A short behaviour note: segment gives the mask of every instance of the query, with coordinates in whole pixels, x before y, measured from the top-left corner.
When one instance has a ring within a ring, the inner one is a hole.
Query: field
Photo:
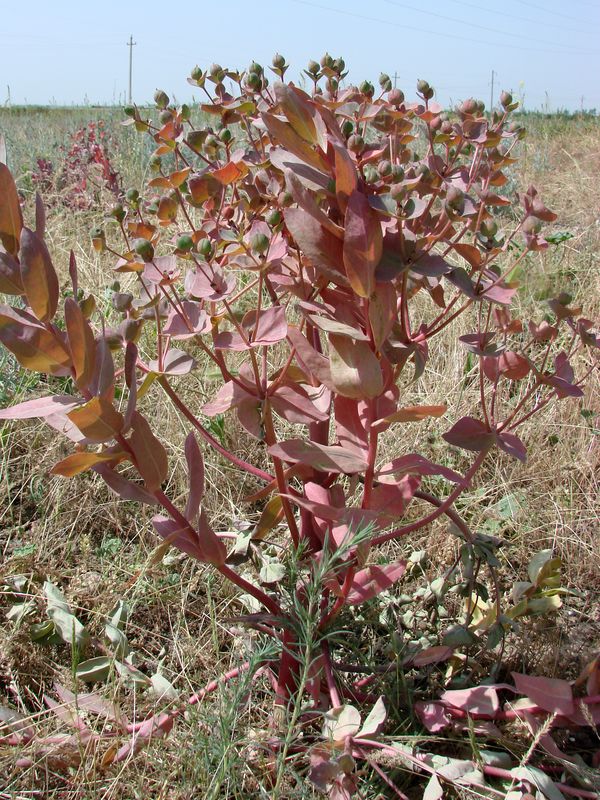
[[[158,690],[163,704],[187,697],[216,677],[257,655],[260,638],[235,622],[242,610],[238,599],[208,567],[194,565],[175,551],[159,550],[148,516],[130,503],[117,501],[102,483],[86,475],[72,480],[48,476],[48,468],[66,454],[65,445],[35,420],[0,426],[0,610],[0,712],[7,702],[46,731],[69,728],[49,714],[43,698],[57,682],[71,688],[78,655],[65,645],[32,642],[31,624],[44,622],[42,584],[49,580],[61,589],[96,644],[102,638],[107,615],[121,599],[132,610],[125,629],[137,669],[146,675],[160,674],[170,682]],[[552,613],[525,619],[508,639],[499,678],[514,670],[574,680],[600,650],[600,381],[595,374],[582,400],[563,400],[538,415],[523,437],[529,453],[527,464],[492,458],[480,486],[463,496],[460,508],[476,530],[503,538],[500,572],[507,599],[513,582],[526,579],[528,561],[538,551],[550,548],[561,561],[562,606]],[[23,769],[15,765],[16,749],[0,745],[0,798],[41,798],[103,800],[270,797],[267,757],[260,744],[270,713],[268,686],[242,679],[225,685],[179,719],[166,742],[158,742],[118,767],[102,768],[102,752],[65,771],[42,757]],[[92,290],[108,284],[112,256],[93,251],[89,231],[103,223],[106,209],[116,198],[100,175],[103,165],[99,162],[82,190],[72,193],[80,157],[74,132],[94,121],[96,141],[103,141],[121,188],[142,187],[150,151],[147,139],[120,125],[120,109],[0,109],[0,131],[5,137],[9,163],[31,219],[35,188],[41,190],[48,206],[47,237],[61,280],[66,281],[70,250],[77,256],[82,283]],[[549,250],[530,255],[520,271],[518,305],[525,310],[567,289],[591,320],[600,316],[600,198],[600,119],[590,116],[522,116],[529,135],[518,145],[519,160],[504,193],[512,197],[533,183],[559,219],[550,226]],[[253,487],[243,483],[225,460],[214,458],[207,463],[207,511],[219,530],[235,530],[258,519],[259,511],[242,503]],[[431,403],[441,403],[462,383],[460,406],[468,414],[475,388],[461,365],[454,334],[436,348],[419,389]],[[438,576],[456,558],[455,545],[440,522],[401,545],[406,555],[416,554],[412,590]],[[21,370],[3,348],[0,352],[0,408],[46,392],[37,375]],[[168,401],[155,393],[147,405],[173,458],[182,463],[181,422]],[[104,682],[103,693],[140,717],[157,702],[145,687],[132,691],[114,673]],[[239,455],[251,454],[254,443],[230,417],[215,421],[213,433]],[[291,753],[282,798],[316,798]],[[367,641],[356,644],[363,656],[392,649],[393,625],[379,621]],[[408,707],[401,676],[386,677],[385,689],[400,709]],[[364,798],[390,797],[374,770],[365,781]],[[202,400],[212,395],[210,372],[201,370],[192,391]],[[400,713],[394,741],[412,741],[417,734]],[[423,789],[407,773],[396,781],[413,798]],[[16,602],[34,601],[30,616],[6,615]],[[516,733],[513,745],[517,758],[526,758],[528,743]],[[169,491],[174,498],[185,493],[183,468]],[[75,165],[61,186],[57,176],[69,156]],[[423,440],[423,428],[409,430],[415,445]],[[44,177],[39,158],[54,166]],[[455,469],[464,464],[456,454]]]

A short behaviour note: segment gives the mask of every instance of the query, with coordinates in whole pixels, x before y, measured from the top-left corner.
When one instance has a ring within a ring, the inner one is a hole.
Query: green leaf
[[[469,646],[478,642],[478,640],[474,633],[465,627],[459,625],[451,628],[447,631],[442,640],[444,645],[452,647]]]
[[[264,564],[260,571],[259,576],[261,582],[265,584],[272,584],[280,582],[284,578],[286,571],[285,566],[278,562],[274,561]]]
[[[178,700],[179,694],[170,682],[161,674],[158,672],[150,677],[151,685],[151,690],[159,700]]]
[[[110,672],[113,661],[110,657],[102,656],[90,659],[79,663],[76,669],[76,676],[81,680],[85,682],[92,683],[106,680]]]

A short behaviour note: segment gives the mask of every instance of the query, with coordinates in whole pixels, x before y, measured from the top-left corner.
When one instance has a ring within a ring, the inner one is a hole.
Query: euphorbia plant
[[[328,56],[309,65],[310,94],[285,81],[286,60],[276,55],[272,68],[281,81],[270,84],[258,63],[242,74],[214,66],[206,73],[196,67],[189,81],[207,96],[201,109],[214,127],[194,128],[188,106],[174,107],[164,92],[157,92],[158,126],[135,107],[125,109],[130,122],[155,141],[150,177],[144,191],[131,190],[111,212],[113,228],[93,232],[94,247],[114,256],[114,272],[134,275],[131,291],[116,290],[107,319],[79,286],[74,256],[61,320],[56,319],[62,290],[44,241],[44,213],[38,202],[35,230],[26,227],[9,169],[0,165],[0,290],[25,302],[0,308],[0,339],[25,368],[73,379],[73,393],[30,400],[1,412],[2,419],[40,417],[73,441],[75,450],[52,469],[65,477],[92,469],[122,498],[160,507],[152,522],[158,536],[219,573],[253,598],[262,611],[249,621],[281,644],[279,661],[269,665],[276,685],[275,704],[283,710],[297,691],[300,671],[295,609],[278,590],[277,574],[249,577],[201,508],[205,489],[202,444],[228,460],[255,484],[249,499],[265,504],[253,547],[281,522],[286,526],[285,545],[302,563],[295,599],[302,607],[305,583],[319,570],[319,631],[326,635],[345,608],[366,602],[402,579],[407,562],[390,557],[385,546],[448,516],[468,547],[476,544],[474,535],[453,507],[492,450],[525,461],[526,451],[515,430],[554,399],[582,396],[582,384],[595,366],[598,341],[588,321],[564,294],[551,301],[545,316],[525,324],[510,313],[518,287],[511,277],[530,252],[545,249],[541,223],[555,219],[532,187],[520,196],[521,219],[505,231],[507,198],[500,193],[522,129],[507,120],[515,105],[505,92],[499,109],[486,116],[482,104],[470,99],[448,114],[433,99],[432,87],[420,80],[416,102],[408,102],[383,74],[380,92],[370,83],[342,88],[345,64]],[[461,348],[479,367],[479,406],[444,432],[445,442],[474,454],[464,475],[403,447],[402,426],[453,413],[454,396],[445,404],[414,405],[408,397],[426,369],[432,341],[463,314],[471,320],[471,333],[460,336]],[[171,471],[167,452],[142,409],[154,392],[165,392],[191,429],[184,445],[190,486],[185,507],[177,506],[163,488]],[[334,671],[325,635],[312,662],[306,692],[318,710],[339,709],[347,696],[362,697]],[[257,464],[232,452],[208,430],[205,419],[232,411],[256,444]],[[184,384],[201,359],[212,361],[220,377],[221,387],[204,406],[188,398]],[[414,664],[447,657],[448,647],[410,653]],[[384,464],[379,455],[381,436],[388,431],[397,453]],[[427,490],[430,475],[449,486],[440,497]],[[583,370],[576,378],[571,362],[577,353]],[[504,626],[498,599],[496,624]],[[325,553],[332,570],[322,573]],[[352,783],[342,768],[338,780]]]

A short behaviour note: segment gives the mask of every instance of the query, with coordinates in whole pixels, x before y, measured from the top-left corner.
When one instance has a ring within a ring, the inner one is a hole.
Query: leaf
[[[506,453],[511,456],[518,459],[524,463],[527,459],[527,452],[525,447],[521,440],[514,434],[504,432],[497,435],[496,443],[499,448]]]
[[[36,317],[43,322],[49,322],[56,313],[59,295],[59,286],[58,279],[45,243],[32,231],[24,227],[21,232],[20,260],[21,278],[28,302]]]
[[[23,219],[18,194],[14,180],[8,168],[5,163],[0,162],[0,240],[7,252],[17,256],[23,223]]]
[[[453,649],[447,646],[440,645],[436,646],[432,646],[420,651],[408,660],[411,666],[420,667],[445,661],[452,657],[454,653]]]
[[[84,648],[89,639],[89,634],[80,621],[71,613],[59,607],[48,607],[48,614],[61,638],[66,643]]]
[[[362,331],[355,327],[336,319],[314,314],[309,314],[308,317],[313,324],[321,330],[341,336],[345,336],[356,341],[369,341],[369,337]]]
[[[293,171],[288,169],[285,173],[286,184],[294,199],[297,204],[320,224],[324,228],[341,240],[344,236],[344,232],[342,228],[332,221],[328,215],[322,210],[315,199],[313,192],[304,186],[302,182]]]
[[[350,155],[345,147],[337,143],[333,143],[335,155],[335,169],[336,189],[337,199],[341,209],[345,214],[349,198],[357,188],[358,184],[358,178],[356,166]]]
[[[261,118],[267,129],[271,138],[309,165],[322,172],[329,173],[330,169],[328,163],[321,153],[313,148],[310,143],[297,134],[291,125],[272,114],[268,113],[262,113]]]
[[[315,123],[315,117],[318,112],[310,103],[307,95],[300,90],[288,84],[277,81],[274,85],[275,98],[280,109],[286,117],[295,133],[311,145],[315,145],[318,141],[317,130]]]
[[[125,457],[125,453],[121,452],[95,453],[97,452],[76,452],[55,464],[50,471],[53,474],[65,477],[72,477],[85,471],[98,464],[106,462],[112,462],[121,460]]]
[[[90,683],[104,681],[108,678],[113,662],[112,658],[104,656],[99,656],[79,663],[76,668],[76,677],[85,682]]]
[[[494,716],[500,707],[497,691],[494,687],[483,685],[465,689],[447,690],[441,694],[441,700],[445,703],[454,707],[473,714],[482,714]]]
[[[162,370],[157,359],[149,362],[150,371],[160,374],[179,376],[188,374],[196,367],[197,363],[193,358],[186,353],[176,348],[170,348],[163,360]]]
[[[154,496],[148,492],[141,486],[129,480],[105,464],[98,464],[93,467],[94,471],[98,473],[112,490],[125,500],[144,503],[150,505],[154,505],[158,502]]]
[[[210,332],[212,325],[210,319],[200,303],[187,300],[181,300],[177,308],[173,308],[169,313],[163,329],[163,333],[176,340],[185,340],[203,334]]]
[[[268,447],[269,454],[275,458],[292,463],[301,463],[322,471],[345,474],[359,473],[366,471],[367,465],[365,460],[339,446],[327,446],[305,441],[301,439],[290,439]]]
[[[343,705],[332,709],[325,714],[325,719],[322,734],[324,738],[333,740],[335,742],[343,742],[348,736],[355,736],[360,728],[361,722],[360,713],[354,706],[348,705]]]
[[[172,684],[161,673],[157,672],[150,677],[151,685],[151,689],[153,693],[159,701],[175,701],[179,698],[179,694]]]
[[[356,341],[337,334],[329,334],[331,380],[336,391],[343,396],[358,399],[373,398],[379,396],[383,391],[383,377],[380,362],[368,343],[363,341]]]
[[[203,512],[201,512],[197,531],[188,524],[184,525],[164,516],[158,515],[151,520],[158,535],[183,552],[203,563],[211,563],[217,566],[221,566],[225,563],[227,556],[227,551],[222,541],[216,535],[210,526]]]
[[[443,405],[433,405],[429,406],[408,406],[400,409],[388,416],[375,421],[371,424],[371,430],[378,431],[384,430],[390,424],[396,422],[402,422],[421,421],[430,417],[441,417],[447,410],[447,406]]]
[[[314,378],[320,383],[329,388],[333,388],[329,360],[315,349],[297,327],[289,326],[287,337],[296,351],[297,358],[303,368]]]
[[[158,489],[165,480],[168,474],[168,458],[165,448],[153,433],[148,422],[139,412],[135,411],[132,416],[132,433],[129,441],[133,451],[138,469],[149,492],[153,492]]]
[[[184,448],[188,471],[189,491],[185,509],[184,515],[191,523],[195,520],[199,512],[201,501],[204,495],[205,487],[205,475],[203,457],[199,446],[193,432],[190,432],[186,438]]]
[[[316,220],[302,208],[286,208],[284,212],[285,223],[290,233],[306,259],[316,270],[338,285],[347,285],[348,281],[344,266],[344,246],[341,240],[328,231]]]
[[[351,587],[346,599],[347,605],[357,605],[367,601],[389,588],[405,574],[407,564],[406,560],[382,566],[371,566],[357,572],[352,582]]]
[[[0,341],[12,352],[23,367],[34,371],[62,375],[67,375],[70,362],[70,356],[56,334],[41,326],[37,319],[25,311],[5,305],[0,305]]]
[[[52,395],[46,397],[30,400],[5,409],[0,409],[0,419],[18,419],[43,418],[56,413],[64,413],[73,409],[80,405],[81,400],[70,395]]]
[[[300,385],[293,384],[289,385],[284,384],[279,386],[269,398],[272,408],[282,417],[290,422],[298,424],[311,424],[319,421],[323,422],[329,419],[329,415],[319,409],[315,403]]]
[[[273,584],[278,583],[285,577],[286,571],[284,564],[273,561],[269,561],[262,566],[259,573],[259,579],[264,584]]]
[[[123,417],[114,407],[111,401],[102,396],[96,396],[83,405],[69,412],[67,416],[86,438],[93,442],[101,443],[115,438],[123,427]]]
[[[86,387],[91,380],[94,372],[96,348],[93,331],[84,316],[78,303],[72,298],[66,298],[64,310],[68,339],[77,385],[82,388]]]
[[[448,480],[458,484],[464,484],[464,478],[458,473],[442,465],[435,464],[419,454],[408,454],[408,455],[397,458],[381,467],[376,474],[378,478],[384,478],[395,474],[436,475],[441,475]]]
[[[444,795],[444,791],[436,774],[432,774],[423,792],[422,800],[441,800]]]
[[[575,705],[571,685],[565,680],[533,676],[512,672],[512,677],[516,688],[519,693],[528,697],[539,707],[551,713],[560,714],[568,717],[575,713]]]
[[[0,251],[0,293],[18,296],[24,294],[24,289],[22,283],[19,263],[9,253]]]
[[[259,312],[255,311],[250,311],[245,314],[241,325],[245,328],[252,328],[252,333],[251,342],[253,346],[267,346],[278,342],[286,338],[288,329],[285,308],[282,306],[273,306]]]
[[[344,223],[345,232],[343,248],[343,258],[346,274],[352,288],[358,296],[367,298],[371,296],[375,289],[375,270],[382,256],[383,240],[381,226],[378,216],[371,208],[367,198],[362,192],[354,191],[350,196],[346,209]]]
[[[379,734],[385,722],[387,715],[383,696],[380,696],[369,713],[356,737],[373,737]]]
[[[513,351],[505,351],[500,356],[498,360],[498,369],[501,374],[511,380],[520,380],[524,378],[529,374],[531,367],[528,359]]]
[[[45,236],[46,220],[46,216],[44,204],[42,198],[38,192],[36,192],[35,199],[35,232],[38,237],[43,240]]]
[[[489,431],[483,422],[470,417],[463,417],[447,432],[442,437],[451,445],[464,449],[477,452],[488,450],[496,442],[496,436],[493,432]]]
[[[111,610],[108,615],[108,620],[105,626],[105,634],[113,646],[114,652],[117,657],[122,658],[128,655],[130,650],[128,641],[123,631],[123,628],[127,620],[129,613],[129,607],[123,600],[119,600]]]
[[[538,768],[531,766],[514,767],[510,772],[514,778],[522,781],[526,781],[532,784],[549,800],[567,800],[556,784],[548,775]]]

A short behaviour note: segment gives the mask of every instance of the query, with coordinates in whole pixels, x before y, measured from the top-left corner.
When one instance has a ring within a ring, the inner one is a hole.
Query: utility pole
[[[133,37],[130,35],[130,39],[127,45],[130,51],[129,54],[129,82],[128,101],[130,105],[132,102],[132,58],[133,48],[137,43],[133,41]]]
[[[397,87],[397,80],[399,76],[397,72],[395,72],[394,75],[393,88],[396,89]]]
[[[495,72],[492,68],[491,75],[491,83],[490,104],[490,114],[492,113],[494,101],[494,86]]]

